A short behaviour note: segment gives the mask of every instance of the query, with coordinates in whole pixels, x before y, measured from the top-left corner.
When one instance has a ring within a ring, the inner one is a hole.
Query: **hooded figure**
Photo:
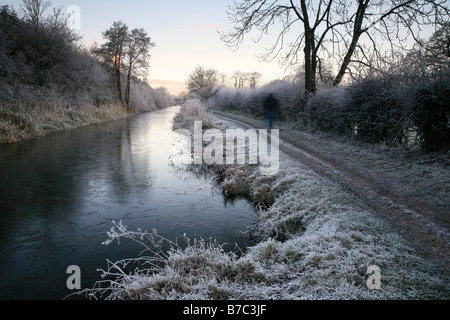
[[[273,125],[274,117],[279,107],[279,103],[272,93],[265,99],[264,104],[264,113],[266,118],[268,118],[269,122],[269,128],[272,129]]]

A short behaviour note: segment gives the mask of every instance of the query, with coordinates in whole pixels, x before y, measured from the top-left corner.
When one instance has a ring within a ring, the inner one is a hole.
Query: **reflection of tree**
[[[76,217],[78,210],[98,196],[109,197],[113,200],[123,201],[125,195],[133,192],[132,187],[137,177],[137,173],[133,169],[133,162],[130,149],[130,133],[127,119],[111,123],[69,131],[62,134],[48,136],[44,138],[10,146],[1,146],[0,172],[2,177],[0,181],[0,211],[4,214],[0,230],[1,237],[7,237],[7,233],[18,224],[26,224],[29,218],[33,218],[33,222],[45,226],[47,221],[54,221],[55,217],[67,219]],[[114,143],[122,152],[112,152]],[[64,225],[70,225],[71,221],[67,221]]]
[[[151,181],[149,172],[150,168],[150,150],[142,152],[133,148],[133,140],[138,139],[142,135],[146,135],[141,128],[133,128],[140,132],[132,132],[132,126],[129,124],[121,128],[120,137],[117,141],[118,155],[119,159],[107,158],[109,168],[106,172],[111,172],[111,175],[106,177],[105,181],[110,187],[115,200],[125,202],[129,196],[135,196],[151,186]],[[141,147],[146,148],[145,143],[141,140]],[[135,122],[134,125],[139,124]]]

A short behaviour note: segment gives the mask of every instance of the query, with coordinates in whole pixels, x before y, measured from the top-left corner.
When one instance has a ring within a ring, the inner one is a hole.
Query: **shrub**
[[[207,108],[201,101],[201,100],[195,99],[186,101],[184,105],[181,107],[180,111],[177,115],[173,120],[173,130],[182,129],[187,129],[193,132],[194,128],[194,121],[202,121],[203,125],[203,129],[208,129],[214,126],[213,121],[211,117],[207,112]]]
[[[345,103],[345,95],[347,91],[345,88],[340,87],[336,88],[324,89],[319,91],[308,99],[305,108],[305,120],[308,127],[314,130],[332,132],[336,132],[340,134],[350,134],[352,130],[352,124],[346,116]]]
[[[385,142],[388,143],[397,143],[401,144],[404,138],[406,131],[407,108],[404,103],[402,87],[396,83],[395,79],[385,78],[379,79],[368,79],[354,84],[349,87],[345,110],[347,121],[351,120],[354,126],[356,136],[360,139],[368,142],[375,143]]]
[[[418,136],[422,149],[427,152],[442,151],[447,151],[450,147],[450,84],[448,80],[438,80],[427,87],[418,89],[416,95],[416,109],[414,115],[414,123],[417,127]]]

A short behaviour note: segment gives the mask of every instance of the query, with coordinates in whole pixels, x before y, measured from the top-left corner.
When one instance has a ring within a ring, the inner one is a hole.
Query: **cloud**
[[[223,26],[217,24],[213,24],[206,21],[203,21],[200,23],[188,25],[179,24],[179,23],[173,25],[171,29],[167,31],[169,32],[168,33],[172,32],[175,33],[181,33],[187,31],[194,31],[215,30],[219,30],[223,29]]]
[[[168,80],[154,79],[147,79],[147,82],[154,88],[161,87],[165,87],[170,93],[174,95],[178,95],[181,92],[187,90],[186,83],[181,81]]]
[[[201,28],[199,29],[208,30],[216,30],[224,28],[220,25],[208,23],[207,21],[202,21],[202,23],[197,26]]]

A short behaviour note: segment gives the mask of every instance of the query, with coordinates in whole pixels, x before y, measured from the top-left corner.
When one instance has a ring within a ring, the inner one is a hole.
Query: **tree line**
[[[188,76],[186,83],[191,97],[193,96],[202,99],[207,99],[215,88],[220,85],[228,85],[238,89],[248,88],[255,89],[262,79],[262,74],[256,71],[252,72],[235,71],[229,76],[211,68],[205,68],[201,66],[197,66]]]
[[[111,28],[103,32],[104,44],[91,50],[83,47],[80,42],[81,38],[75,31],[68,26],[68,18],[60,8],[52,8],[49,2],[42,0],[25,0],[17,12],[7,5],[0,6],[0,89],[0,106],[5,109],[14,110],[24,110],[37,107],[51,109],[77,108],[88,105],[96,107],[117,104],[123,104],[142,111],[147,111],[173,104],[172,98],[165,89],[154,90],[144,81],[148,67],[150,49],[154,46],[144,29],[136,29],[129,31],[127,26],[122,22],[115,22]],[[123,89],[122,82],[127,83]]]

